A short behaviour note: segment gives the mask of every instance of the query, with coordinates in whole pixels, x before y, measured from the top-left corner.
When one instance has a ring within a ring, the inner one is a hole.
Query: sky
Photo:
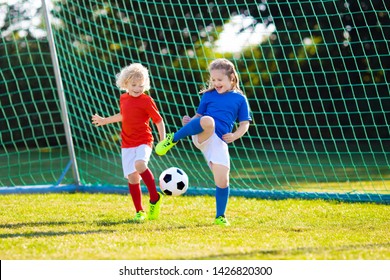
[[[215,43],[215,47],[216,51],[221,53],[228,52],[234,53],[243,51],[242,50],[246,47],[253,45],[257,45],[262,43],[267,40],[270,35],[275,31],[275,24],[269,24],[268,26],[263,23],[258,23],[252,16],[238,15],[235,16],[231,17],[229,21],[225,24],[223,30],[219,35],[219,39]]]
[[[5,37],[11,34],[15,30],[19,30],[18,35],[20,38],[28,35],[27,29],[31,35],[37,38],[44,37],[46,36],[46,31],[42,29],[42,21],[44,20],[39,11],[42,5],[42,0],[30,0],[26,1],[14,0],[0,0],[0,29],[4,26],[5,22],[5,18],[8,10],[8,5],[18,5],[20,12],[20,19],[16,15],[12,19],[12,23],[7,30],[2,31],[1,36]],[[47,5],[51,6],[51,1],[46,1]]]

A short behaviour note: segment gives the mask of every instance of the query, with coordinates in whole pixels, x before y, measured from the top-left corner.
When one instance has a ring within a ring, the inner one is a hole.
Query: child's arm
[[[160,121],[160,122],[156,124],[156,125],[159,135],[160,140],[159,138],[160,142],[161,141],[165,139],[166,135],[165,125],[163,120]]]
[[[94,124],[96,126],[102,126],[110,123],[114,123],[122,121],[122,116],[119,112],[118,114],[116,114],[106,118],[104,118],[96,114],[92,116],[92,124]]]
[[[240,138],[248,131],[249,127],[249,121],[243,121],[239,123],[239,126],[234,133],[228,133],[222,136],[223,140],[227,143],[230,143]]]

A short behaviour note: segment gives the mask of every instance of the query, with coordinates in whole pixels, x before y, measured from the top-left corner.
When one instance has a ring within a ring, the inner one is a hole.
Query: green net
[[[41,18],[39,11],[40,5],[31,4],[27,6],[22,6],[26,3],[11,0],[9,5],[1,1],[0,24],[1,28],[0,59],[0,94],[1,98],[0,119],[1,144],[0,151],[0,186],[31,185],[52,183],[57,181],[66,165],[67,159],[63,156],[67,154],[66,145],[64,141],[64,131],[53,78],[53,69],[45,33],[39,26],[38,20],[33,24],[33,15],[38,15],[37,20]],[[53,149],[57,150],[54,154]]]
[[[155,100],[166,123],[167,131],[175,131],[181,127],[181,116],[194,114],[200,99],[198,92],[206,84],[208,64],[215,58],[224,57],[236,64],[241,80],[241,86],[249,100],[253,119],[247,134],[229,146],[231,155],[231,188],[239,194],[272,197],[303,197],[344,198],[348,200],[387,201],[390,193],[389,132],[390,101],[389,90],[389,4],[384,1],[150,1],[55,1],[50,5],[53,33],[80,181],[82,186],[93,186],[101,190],[106,186],[124,186],[126,182],[122,174],[120,154],[120,123],[97,128],[90,124],[93,113],[108,116],[119,112],[119,91],[115,86],[115,75],[123,67],[134,62],[142,63],[150,70],[152,87],[149,93]],[[4,186],[74,184],[76,180],[69,168],[70,161],[47,37],[33,32],[43,28],[42,15],[27,13],[23,6],[35,1],[13,1],[16,3],[0,6],[4,12],[0,50],[1,72],[1,129],[2,143],[0,184]],[[202,156],[187,138],[162,158],[152,154],[149,166],[157,178],[160,172],[171,166],[182,167],[190,177],[190,190],[204,193],[215,188],[210,172]],[[31,23],[28,28],[14,27],[27,19]],[[36,11],[40,11],[42,6],[37,4]]]

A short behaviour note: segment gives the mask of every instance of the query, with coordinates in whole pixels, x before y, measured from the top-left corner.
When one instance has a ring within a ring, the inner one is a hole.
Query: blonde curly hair
[[[143,79],[144,81],[144,91],[149,91],[150,89],[150,79],[148,70],[146,67],[139,63],[134,63],[121,69],[121,71],[117,74],[116,75],[116,86],[122,90],[126,90],[126,85],[128,81],[135,79]]]

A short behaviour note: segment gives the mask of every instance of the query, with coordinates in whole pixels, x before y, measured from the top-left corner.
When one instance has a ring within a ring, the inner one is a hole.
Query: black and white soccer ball
[[[162,172],[159,178],[159,183],[161,191],[166,195],[171,196],[178,196],[183,194],[187,191],[188,187],[188,177],[186,173],[181,169],[176,167],[170,167]]]

